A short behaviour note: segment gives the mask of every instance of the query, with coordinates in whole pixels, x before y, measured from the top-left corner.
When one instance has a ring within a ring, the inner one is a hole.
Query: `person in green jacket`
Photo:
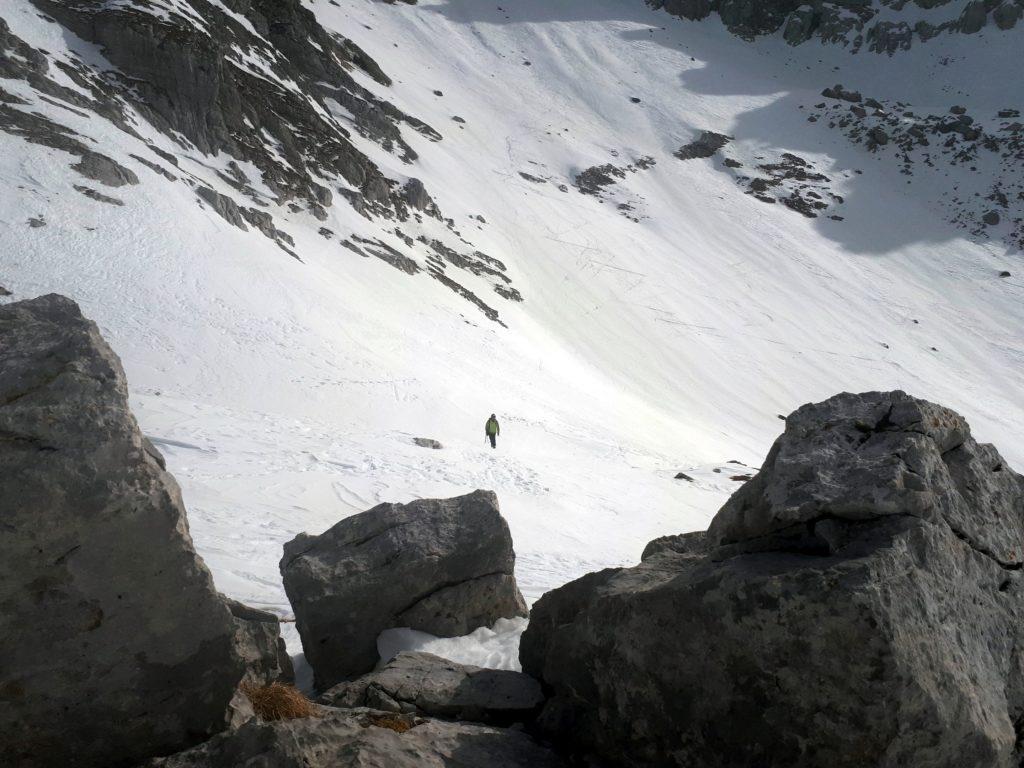
[[[492,449],[496,447],[496,439],[500,432],[500,427],[495,415],[492,413],[485,426],[485,436],[489,439]]]

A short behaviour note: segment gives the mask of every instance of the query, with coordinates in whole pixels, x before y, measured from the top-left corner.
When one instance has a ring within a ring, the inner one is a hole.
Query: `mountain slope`
[[[276,569],[282,541],[374,504],[486,487],[497,490],[517,544],[519,579],[528,598],[593,568],[635,561],[646,540],[703,526],[746,471],[726,460],[757,464],[781,426],[777,415],[837,391],[899,388],[955,407],[1016,466],[1023,462],[1021,257],[1006,208],[998,226],[956,228],[953,186],[962,187],[974,223],[994,204],[973,198],[1003,172],[1006,188],[1020,180],[993,149],[975,168],[919,148],[909,176],[897,144],[849,140],[861,120],[865,134],[895,114],[946,115],[955,104],[997,127],[999,111],[1024,107],[1024,87],[1014,78],[981,78],[980,72],[1011,72],[1024,27],[937,38],[888,57],[815,42],[789,47],[781,33],[744,42],[713,19],[688,23],[630,0],[558,3],[524,0],[506,9],[467,0],[390,5],[364,0],[279,4],[294,16],[286,30],[266,4],[205,0],[103,4],[93,13],[133,13],[142,37],[180,30],[188,46],[197,88],[217,66],[224,87],[202,106],[158,108],[156,64],[162,59],[125,49],[117,29],[71,17],[90,5],[16,2],[2,14],[10,31],[3,77],[5,129],[0,134],[0,216],[6,225],[0,282],[18,297],[59,290],[80,301],[124,360],[140,420],[183,486],[197,544],[224,590],[249,602],[288,612]],[[93,159],[91,179],[73,169],[87,153],[62,150],[67,134],[39,144],[19,128],[31,113],[77,132],[80,143],[138,179]],[[868,99],[913,106],[881,116],[828,118]],[[497,453],[483,446],[482,422],[495,411],[504,426]],[[863,93],[859,103],[820,95],[837,83]],[[442,452],[415,447],[413,436],[441,439]],[[75,96],[41,82],[39,56],[48,62],[46,76]],[[696,482],[672,480],[682,469]]]

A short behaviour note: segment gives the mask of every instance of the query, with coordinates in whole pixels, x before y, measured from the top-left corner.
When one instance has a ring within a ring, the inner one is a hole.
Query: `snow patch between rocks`
[[[480,627],[468,635],[452,638],[439,638],[424,632],[407,628],[395,628],[386,630],[378,636],[377,645],[381,667],[404,651],[419,651],[431,653],[454,662],[487,668],[520,671],[519,650],[520,638],[528,624],[528,619],[524,618],[498,619],[492,628]]]

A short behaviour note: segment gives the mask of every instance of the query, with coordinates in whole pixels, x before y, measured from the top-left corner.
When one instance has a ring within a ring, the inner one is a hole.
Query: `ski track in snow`
[[[659,535],[702,529],[736,486],[730,458],[757,466],[783,425],[777,416],[841,390],[902,389],[956,408],[1019,469],[1023,462],[1024,287],[995,273],[1024,270],[1019,254],[967,238],[943,222],[925,181],[911,185],[886,161],[807,121],[797,105],[819,102],[821,88],[839,81],[879,98],[906,99],[941,112],[956,100],[991,108],[1024,103],[1021,79],[981,77],[985,71],[1013,71],[1024,31],[943,39],[888,57],[808,43],[793,50],[774,37],[750,45],[727,34],[715,20],[693,25],[625,0],[519,0],[504,11],[474,0],[424,0],[416,6],[349,0],[341,6],[307,1],[324,25],[352,38],[396,81],[389,90],[356,73],[361,83],[444,133],[440,144],[402,129],[421,159],[411,168],[369,142],[353,139],[393,178],[417,176],[475,246],[505,263],[526,301],[499,304],[506,331],[448,290],[325,242],[308,215],[274,211],[304,260],[300,265],[256,232],[242,233],[198,205],[188,187],[166,183],[127,155],[142,146],[97,118],[73,125],[142,178],[141,185],[111,191],[126,204],[115,209],[74,192],[73,157],[0,134],[0,222],[4,227],[0,283],[22,298],[53,291],[69,294],[94,318],[125,364],[138,420],[183,488],[194,540],[222,592],[290,617],[278,570],[282,544],[301,531],[317,532],[378,503],[493,489],[514,533],[519,584],[529,600],[590,570],[635,563],[645,543]],[[728,148],[745,159],[790,150],[821,165],[844,197],[843,222],[808,218],[748,196],[710,160],[676,161],[671,153],[706,129],[737,137]],[[639,224],[570,186],[576,172],[603,163],[625,165],[648,154],[658,165],[622,180],[621,191],[644,202]],[[70,44],[21,0],[5,16],[16,33],[53,52]],[[390,223],[370,224],[339,201],[325,224],[336,232],[389,237]],[[503,425],[497,452],[484,446],[483,423],[494,411]],[[228,159],[196,157],[182,164],[200,174]],[[415,447],[414,436],[440,439],[443,451]],[[141,124],[141,135],[170,150],[167,140]],[[293,623],[284,625],[289,647],[300,650]],[[935,75],[940,55],[955,61]],[[681,469],[696,481],[672,480]],[[26,226],[42,214],[46,227]]]

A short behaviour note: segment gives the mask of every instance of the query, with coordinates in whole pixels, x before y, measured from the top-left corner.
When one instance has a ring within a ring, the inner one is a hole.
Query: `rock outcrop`
[[[292,661],[280,632],[280,621],[275,614],[248,606],[230,598],[225,599],[234,621],[236,648],[246,664],[246,679],[253,684],[262,685],[274,682],[291,683],[295,679]]]
[[[674,153],[675,157],[681,160],[686,160],[711,157],[731,141],[732,137],[710,131],[703,131],[697,138],[682,147]]]
[[[748,40],[780,30],[786,43],[797,45],[816,37],[823,43],[841,44],[856,54],[866,44],[868,50],[891,55],[897,51],[909,49],[915,39],[923,43],[942,33],[973,34],[985,26],[990,12],[1000,31],[1013,28],[1021,14],[1021,0],[975,0],[965,4],[959,17],[949,18],[949,12],[943,9],[930,16],[934,24],[926,20],[929,10],[950,4],[951,0],[916,0],[912,13],[906,13],[904,20],[891,20],[904,11],[905,3],[898,0],[818,0],[812,4],[796,0],[647,0],[647,4],[688,20],[701,20],[716,12],[725,26],[734,34]]]
[[[377,766],[389,768],[463,768],[489,766],[496,768],[559,768],[562,764],[555,755],[522,732],[514,730],[432,720],[365,710],[329,710],[321,717],[263,723],[253,720],[232,733],[219,736],[207,743],[183,753],[147,763],[148,768],[225,768],[229,766],[302,766],[306,768],[336,768],[340,766]]]
[[[343,708],[369,707],[377,710],[425,715],[506,725],[515,722],[521,722],[536,714],[543,702],[543,696],[539,682],[522,673],[508,670],[489,669],[459,664],[428,653],[404,651],[381,669],[348,683],[343,683],[330,689],[319,698],[321,704]]]
[[[929,113],[918,110],[915,105],[902,101],[868,98],[837,85],[823,90],[824,101],[809,106],[808,119],[840,132],[853,144],[862,145],[870,152],[882,157],[908,179],[925,177],[939,168],[951,174],[967,169],[986,168],[984,174],[963,176],[953,188],[937,190],[934,199],[951,224],[977,238],[1003,243],[1012,250],[1024,249],[1024,126],[1019,119],[1020,109],[1011,107],[974,112],[959,104]]]
[[[181,0],[173,13],[152,2],[96,3],[89,0],[29,0],[35,14],[61,26],[68,39],[80,39],[99,55],[85,57],[37,47],[22,39],[0,17],[0,79],[16,83],[17,94],[0,87],[0,132],[55,150],[54,157],[74,160],[69,169],[91,183],[72,185],[80,194],[105,205],[125,207],[125,198],[94,187],[154,186],[163,195],[167,185],[188,185],[197,204],[240,230],[260,232],[293,258],[302,260],[290,229],[306,216],[324,223],[332,206],[385,226],[381,248],[353,249],[362,255],[377,257],[409,274],[427,275],[478,306],[487,318],[500,322],[489,293],[511,302],[523,299],[499,261],[476,249],[442,213],[421,180],[384,170],[369,154],[395,157],[384,165],[411,165],[418,156],[407,139],[412,131],[431,141],[442,141],[441,134],[386,99],[391,81],[378,64],[349,38],[325,28],[300,0]],[[180,157],[218,156],[204,171],[181,167]],[[445,241],[454,259],[416,242],[427,233]],[[487,274],[488,295],[478,296],[463,283],[468,277]],[[324,227],[319,230],[325,238],[353,251],[351,240]],[[89,118],[106,133],[67,120],[68,114]],[[109,132],[114,131],[135,151],[122,152]],[[98,153],[96,147],[115,151],[113,157]]]
[[[527,615],[527,607],[515,583],[513,572],[515,558],[508,526],[500,514],[496,496],[492,492],[478,491],[463,497],[441,500],[419,500],[406,504],[384,504],[341,521],[320,536],[301,534],[285,546],[281,569],[285,589],[293,607],[305,654],[314,671],[318,691],[372,670],[378,659],[376,640],[381,631],[394,627],[409,627],[440,636],[460,636],[504,618]]]
[[[638,567],[597,572],[547,594],[535,605],[520,649],[524,670],[541,680],[552,694],[539,719],[542,728],[569,749],[612,766],[805,767],[1009,768],[1020,764],[1024,700],[1024,642],[1019,617],[1024,607],[1024,483],[991,446],[975,443],[963,418],[945,408],[897,392],[841,395],[792,413],[757,477],[741,487],[714,519],[706,537],[669,538],[651,547]]]
[[[127,405],[128,393],[120,361],[72,300],[51,295],[0,307],[0,617],[0,764],[23,767],[68,765],[112,768],[191,746],[224,728],[229,723],[229,705],[245,667],[235,648],[233,619],[192,545],[179,489],[153,446],[142,435]]]

